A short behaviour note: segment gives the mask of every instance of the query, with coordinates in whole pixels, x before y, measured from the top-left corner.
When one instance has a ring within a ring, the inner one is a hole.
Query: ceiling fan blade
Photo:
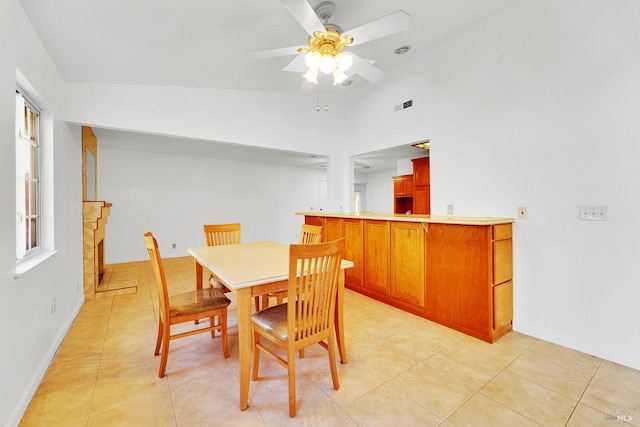
[[[310,36],[313,36],[314,32],[325,32],[325,28],[321,21],[316,14],[315,10],[311,6],[306,0],[281,0],[281,2],[289,11],[296,20]]]
[[[348,74],[354,73],[359,75],[371,82],[377,82],[381,80],[385,77],[385,72],[373,65],[369,62],[350,52],[349,53],[353,58],[353,63],[350,69]]]
[[[255,51],[245,53],[245,57],[251,59],[263,59],[267,58],[285,56],[294,55],[298,54],[298,48],[301,46],[290,46],[292,47],[287,47],[271,49]]]
[[[295,58],[284,68],[283,67],[283,71],[295,72],[299,72],[303,73],[307,71],[307,68],[305,64],[305,55],[300,54]]]
[[[411,24],[411,16],[402,10],[400,10],[391,14],[363,25],[355,28],[349,31],[345,31],[344,33],[352,36],[354,40],[350,45],[353,46],[364,43],[396,33],[408,29]]]

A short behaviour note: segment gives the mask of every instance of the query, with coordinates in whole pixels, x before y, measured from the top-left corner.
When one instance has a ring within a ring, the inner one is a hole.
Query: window
[[[26,256],[40,249],[41,210],[40,195],[40,110],[18,90],[16,90],[16,235],[16,259],[21,260]]]
[[[360,199],[361,194],[360,191],[355,191],[354,194],[354,212],[360,212],[361,208],[361,197]]]

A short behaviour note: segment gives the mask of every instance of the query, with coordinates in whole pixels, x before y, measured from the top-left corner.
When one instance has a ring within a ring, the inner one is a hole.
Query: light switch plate
[[[528,215],[527,208],[525,207],[518,207],[517,209],[518,219],[527,219]]]
[[[600,206],[579,206],[579,220],[592,221],[608,221],[608,208],[605,204]]]

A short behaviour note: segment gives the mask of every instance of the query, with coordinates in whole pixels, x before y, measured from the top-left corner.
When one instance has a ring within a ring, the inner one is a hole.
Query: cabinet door
[[[414,190],[413,205],[413,213],[418,214],[430,214],[430,186],[416,186]]]
[[[443,224],[429,224],[429,230],[426,236],[426,252],[427,266],[426,270],[427,296],[425,311],[429,317],[437,321],[466,331],[475,333],[486,338],[490,336],[491,317],[490,308],[490,291],[489,262],[490,235],[489,227],[483,226]]]
[[[390,240],[390,221],[366,220],[364,226],[364,275],[365,281],[364,286],[369,290],[389,296]]]
[[[398,300],[424,309],[425,293],[425,262],[424,229],[422,223],[396,222],[391,222],[391,296]]]
[[[343,218],[332,218],[328,217],[324,219],[323,232],[323,242],[328,242],[342,238],[344,236],[343,223]]]
[[[422,158],[412,159],[413,164],[414,178],[414,186],[429,185],[430,183],[430,157],[424,157]]]
[[[394,196],[400,196],[404,195],[404,182],[402,177],[397,177],[395,178],[394,179]]]
[[[394,177],[394,196],[411,196],[413,193],[413,175],[401,175],[403,176]]]
[[[358,219],[344,219],[345,253],[344,258],[353,262],[355,267],[345,270],[345,280],[347,285],[354,287],[364,287],[364,267],[363,262],[364,258],[363,251],[363,221]]]
[[[404,195],[406,196],[410,196],[414,194],[414,182],[413,175],[406,175],[403,180],[404,188]]]

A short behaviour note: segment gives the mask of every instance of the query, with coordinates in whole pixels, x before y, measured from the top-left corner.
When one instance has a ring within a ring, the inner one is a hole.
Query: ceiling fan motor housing
[[[315,11],[318,17],[324,22],[328,21],[328,20],[333,14],[335,10],[335,3],[331,1],[323,1],[316,6]]]

